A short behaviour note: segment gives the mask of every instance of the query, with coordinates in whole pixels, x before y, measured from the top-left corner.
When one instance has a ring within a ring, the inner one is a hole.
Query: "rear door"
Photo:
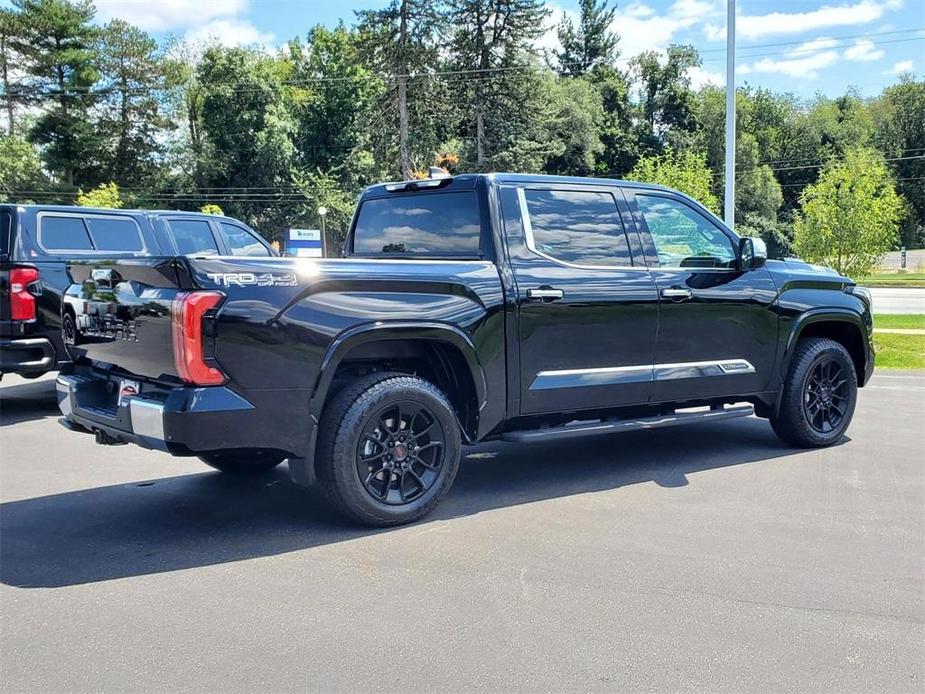
[[[766,268],[741,270],[737,258],[737,238],[714,218],[684,197],[668,191],[626,188],[625,192],[638,225],[659,294],[660,308],[658,339],[654,363],[653,401],[680,401],[757,392],[767,387],[775,357],[777,342],[778,319],[773,307],[777,290]]]
[[[619,189],[603,185],[529,183],[503,185],[500,190],[505,233],[516,290],[517,347],[519,351],[519,375],[520,413],[526,415],[647,403],[652,391],[652,370],[658,318],[658,299],[654,281],[643,263],[640,243],[634,232],[625,228],[624,215],[627,209]]]

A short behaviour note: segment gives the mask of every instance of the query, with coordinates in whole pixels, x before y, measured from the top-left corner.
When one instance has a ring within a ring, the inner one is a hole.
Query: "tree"
[[[104,111],[99,124],[102,134],[106,139],[106,149],[101,174],[104,179],[114,180],[124,185],[139,185],[157,176],[162,150],[158,135],[169,128],[169,123],[161,116],[157,90],[168,88],[165,64],[158,52],[156,42],[144,32],[117,18],[104,27],[101,41],[100,62]]]
[[[783,199],[782,191],[770,167],[759,162],[758,141],[748,132],[737,133],[736,144],[736,175],[735,198],[735,215],[737,220],[744,220],[748,215],[774,222]]]
[[[874,139],[883,155],[892,160],[889,165],[895,176],[898,190],[909,204],[910,214],[906,215],[902,225],[900,242],[907,247],[922,247],[925,243],[925,81],[915,81],[904,75],[898,84],[886,88],[881,96],[871,107],[873,119],[876,125]]]
[[[13,0],[14,9],[18,12],[21,30],[10,41],[13,50],[23,57],[23,67],[29,78],[23,81],[23,98],[30,104],[43,107],[44,111],[29,131],[30,140],[42,146],[42,155],[49,170],[61,176],[68,185],[74,185],[76,170],[91,171],[95,168],[99,149],[99,136],[91,118],[92,110],[99,97],[92,89],[99,76],[96,42],[98,31],[91,23],[95,12],[92,4],[87,0]]]
[[[600,133],[603,149],[598,157],[596,168],[598,174],[618,177],[626,175],[635,164],[639,157],[639,145],[636,128],[634,124],[634,108],[630,98],[630,84],[625,74],[612,66],[598,65],[588,77],[601,94],[603,110]]]
[[[712,182],[713,174],[707,166],[705,153],[688,151],[678,153],[668,150],[662,154],[641,158],[629,174],[628,179],[661,185],[681,191],[698,201],[714,213],[719,212],[719,201],[712,191]]]
[[[350,152],[362,144],[369,128],[383,127],[380,115],[372,113],[370,105],[377,100],[383,84],[359,58],[358,47],[358,36],[342,25],[331,31],[320,25],[309,31],[307,45],[295,41],[290,42],[288,59],[292,67],[291,81],[306,87],[293,94],[292,111],[297,122],[296,155],[300,169],[328,171],[342,164]]]
[[[477,169],[502,168],[534,170],[541,165],[545,154],[537,121],[534,117],[541,105],[537,103],[537,80],[535,42],[543,32],[542,24],[549,12],[541,0],[452,0],[450,20],[455,28],[452,46],[454,60],[452,65],[459,78],[454,82],[456,101],[460,115],[460,129],[474,146],[474,153],[469,155]]]
[[[222,216],[225,214],[222,209],[219,205],[212,203],[207,203],[200,207],[200,212],[207,214]]]
[[[610,0],[580,0],[578,27],[567,15],[563,17],[557,29],[557,36],[562,49],[555,53],[557,67],[560,75],[576,77],[585,75],[599,65],[612,65],[618,56],[617,45],[620,37],[609,29],[616,13],[616,7],[608,7]]]
[[[417,160],[431,157],[438,142],[425,118],[412,118],[421,114],[420,101],[430,101],[432,111],[440,102],[434,99],[433,82],[418,81],[414,86],[424,89],[409,89],[412,73],[424,73],[438,63],[439,55],[435,34],[447,23],[442,4],[431,0],[392,0],[384,9],[359,12],[360,54],[372,69],[387,76],[386,84],[379,102],[381,108],[392,122],[390,130],[397,133],[399,176],[405,180],[410,179]]]
[[[232,216],[244,219],[270,239],[277,236],[285,225],[292,203],[292,169],[295,152],[293,141],[295,125],[284,94],[292,66],[257,50],[213,46],[204,53],[197,69],[197,82],[202,90],[201,124],[203,141],[203,153],[201,179],[206,187],[226,191],[225,210]]]
[[[863,148],[847,150],[844,160],[834,160],[825,167],[815,184],[807,186],[800,198],[801,210],[794,227],[794,247],[797,253],[807,261],[827,265],[844,275],[861,275],[871,270],[882,255],[895,244],[903,202],[895,190],[891,177],[881,155],[874,150]]]
[[[79,191],[77,197],[76,204],[83,207],[104,208],[119,209],[123,207],[123,202],[121,199],[119,189],[117,184],[112,182],[102,184],[86,193]]]
[[[551,74],[544,79],[544,100],[549,108],[547,126],[549,134],[547,139],[553,152],[548,156],[543,166],[544,171],[555,174],[587,176],[594,173],[597,156],[601,154],[604,148],[600,138],[600,128],[604,115],[601,94],[592,83],[584,79],[557,79]]]
[[[668,48],[664,59],[655,51],[644,52],[631,61],[631,70],[638,81],[640,90],[639,115],[649,129],[642,134],[644,151],[660,151],[667,143],[668,138],[674,131],[693,132],[697,125],[694,113],[694,96],[690,86],[689,70],[702,64],[694,47],[673,45]]]
[[[14,12],[7,8],[0,8],[0,78],[2,82],[4,98],[4,109],[7,119],[7,135],[13,135],[15,128],[15,110],[22,97],[21,87],[14,76],[16,68],[23,64],[23,58],[14,47],[21,30],[18,13]]]
[[[25,140],[15,135],[0,135],[0,202],[29,202],[31,191],[41,187],[45,182],[38,154],[34,146]]]

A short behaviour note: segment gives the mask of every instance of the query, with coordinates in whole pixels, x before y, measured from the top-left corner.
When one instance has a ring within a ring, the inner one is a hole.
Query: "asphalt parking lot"
[[[784,447],[761,419],[749,419],[545,446],[485,445],[469,451],[453,490],[434,516],[417,525],[386,531],[359,529],[332,519],[313,494],[292,486],[285,471],[255,480],[230,479],[198,463],[129,447],[104,447],[58,426],[52,380],[29,382],[7,376],[0,387],[0,667],[4,691],[427,691],[569,690],[919,692],[925,687],[925,373],[881,372],[862,393],[849,440],[831,449],[807,452]]]

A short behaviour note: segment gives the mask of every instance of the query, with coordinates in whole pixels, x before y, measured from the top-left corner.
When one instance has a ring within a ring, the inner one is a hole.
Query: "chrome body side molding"
[[[530,385],[530,390],[539,390],[646,382],[679,379],[756,373],[755,367],[745,359],[725,359],[723,360],[595,368],[540,371]]]

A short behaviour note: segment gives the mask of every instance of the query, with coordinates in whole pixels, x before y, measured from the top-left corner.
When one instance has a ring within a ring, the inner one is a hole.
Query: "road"
[[[130,447],[102,447],[57,425],[51,381],[27,382],[7,377],[0,388],[0,496],[0,663],[5,691],[540,691],[921,691],[925,680],[925,569],[925,476],[922,417],[925,408],[925,374],[880,373],[862,395],[849,440],[829,450],[797,451],[777,442],[766,423],[753,418],[540,447],[493,444],[470,449],[453,490],[431,519],[389,532],[361,529],[333,520],[314,495],[290,485],[284,470],[259,480],[229,479],[196,463]]]
[[[872,296],[874,313],[897,314],[925,314],[925,288],[889,288],[875,287],[870,289]]]

